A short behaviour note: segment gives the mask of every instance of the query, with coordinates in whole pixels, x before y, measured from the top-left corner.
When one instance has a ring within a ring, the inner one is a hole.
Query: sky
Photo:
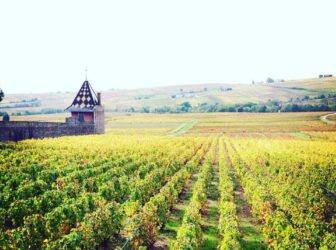
[[[332,0],[233,0],[229,1],[203,0],[140,0],[121,0],[117,1],[91,0],[46,0],[36,1],[0,0],[0,87],[6,93],[20,93],[66,91],[77,91],[85,79],[85,68],[88,67],[88,78],[94,89],[98,90],[135,88],[202,83],[249,83],[264,80],[268,77],[279,79],[298,79],[314,77],[321,73],[329,73],[336,74],[336,1]]]

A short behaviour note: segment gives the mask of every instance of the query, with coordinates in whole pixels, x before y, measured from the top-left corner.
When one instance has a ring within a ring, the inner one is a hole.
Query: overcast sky
[[[265,80],[268,76],[276,78],[293,79],[315,77],[320,73],[336,73],[336,0],[314,0],[258,0],[254,1],[248,0],[217,1],[213,0],[173,0],[165,1],[157,0],[115,1],[53,0],[29,1],[1,0],[0,6],[0,87],[7,93],[22,92],[77,91],[85,78],[84,68],[88,66],[88,79],[96,90],[103,90],[113,88],[131,88],[200,83],[223,83],[246,82]]]

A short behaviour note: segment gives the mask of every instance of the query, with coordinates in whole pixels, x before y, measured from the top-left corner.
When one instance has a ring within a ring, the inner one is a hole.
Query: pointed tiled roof
[[[89,82],[90,81],[85,80],[75,98],[72,103],[66,110],[71,111],[93,111],[94,107],[99,104],[98,103],[98,99],[96,95]]]

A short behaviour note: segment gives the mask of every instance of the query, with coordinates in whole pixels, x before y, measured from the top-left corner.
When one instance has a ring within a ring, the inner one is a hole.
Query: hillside
[[[315,78],[299,80],[283,82],[284,83],[274,83],[273,85],[282,87],[292,88],[299,87],[304,88],[308,90],[319,91],[324,92],[335,91],[336,89],[336,77],[331,77],[329,78]]]
[[[258,103],[264,103],[270,100],[285,103],[289,101],[302,104],[314,104],[319,103],[318,96],[322,94],[336,93],[336,77],[332,78],[295,80],[283,82],[268,84],[200,84],[138,89],[124,90],[119,89],[113,90],[102,91],[103,101],[107,111],[124,111],[132,108],[136,110],[140,110],[145,107],[152,109],[166,106],[173,107],[179,105],[184,102],[189,102],[193,107],[203,103],[214,104],[237,104],[249,102]],[[53,112],[64,110],[71,102],[75,94],[68,92],[64,93],[58,91],[57,93],[27,94],[8,94],[0,105],[0,112],[7,112],[10,114],[20,111],[34,111],[39,112],[43,110],[48,113],[48,109],[59,109]],[[94,80],[92,84],[94,88]]]

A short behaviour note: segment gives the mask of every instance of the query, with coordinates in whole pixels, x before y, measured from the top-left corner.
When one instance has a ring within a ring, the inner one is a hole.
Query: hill
[[[336,77],[330,78],[297,80],[267,84],[262,83],[258,84],[198,84],[151,88],[143,88],[127,90],[123,89],[111,89],[106,91],[102,91],[103,101],[107,111],[125,111],[134,110],[138,111],[146,108],[151,110],[167,106],[170,107],[175,107],[185,102],[189,102],[194,107],[205,103],[212,105],[217,103],[226,105],[239,104],[250,102],[258,104],[266,103],[270,100],[285,103],[314,104],[320,103],[321,95],[326,98],[328,94],[336,95]],[[18,112],[34,112],[51,113],[60,112],[66,108],[71,102],[76,93],[68,92],[56,92],[58,93],[26,94],[8,94],[0,105],[0,112],[7,112],[11,114]],[[93,87],[95,82],[92,82]]]

